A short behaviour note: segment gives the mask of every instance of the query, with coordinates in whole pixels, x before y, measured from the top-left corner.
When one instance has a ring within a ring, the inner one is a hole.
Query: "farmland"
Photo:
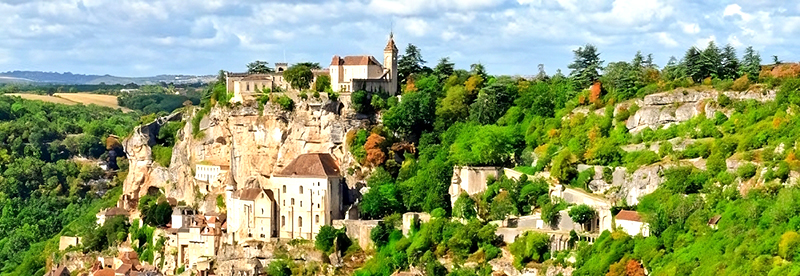
[[[129,112],[133,110],[124,107],[120,107],[117,102],[117,96],[85,93],[56,93],[52,96],[34,94],[15,93],[11,94],[4,94],[10,96],[18,96],[25,99],[36,100],[61,104],[74,105],[80,103],[86,105],[93,104],[117,109],[121,109],[125,112]]]

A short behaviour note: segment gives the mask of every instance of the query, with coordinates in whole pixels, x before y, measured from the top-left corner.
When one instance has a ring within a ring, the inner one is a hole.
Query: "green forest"
[[[80,235],[94,230],[95,214],[103,207],[113,206],[120,194],[123,174],[109,181],[102,181],[107,177],[96,161],[106,157],[107,146],[106,139],[109,135],[126,136],[138,122],[137,116],[108,108],[78,105],[72,106],[25,100],[18,97],[0,96],[0,189],[0,271],[1,275],[42,275],[48,258],[53,258],[58,250],[58,236],[63,235]],[[128,161],[118,163],[126,166]]]
[[[597,47],[588,44],[575,50],[569,73],[548,74],[542,64],[537,74],[529,78],[491,75],[479,62],[461,70],[444,57],[431,69],[416,46],[409,45],[399,61],[401,98],[359,91],[352,93],[350,105],[360,114],[382,119],[379,126],[347,132],[346,142],[359,167],[341,168],[348,174],[364,178],[369,189],[360,203],[364,219],[383,219],[370,235],[377,248],[355,275],[387,275],[414,266],[429,275],[492,275],[489,261],[500,256],[505,248],[513,255],[516,269],[575,266],[574,275],[644,275],[645,268],[649,275],[792,275],[800,273],[794,259],[800,257],[800,189],[789,185],[800,170],[796,141],[800,138],[800,121],[796,117],[800,102],[800,65],[775,63],[764,65],[758,52],[748,46],[741,57],[733,46],[718,47],[712,42],[703,49],[692,47],[680,59],[672,57],[665,66],[655,65],[651,54],[636,53],[630,61],[604,62]],[[147,226],[139,228],[137,223],[114,218],[98,229],[94,216],[101,208],[115,205],[128,161],[120,159],[118,175],[107,175],[97,164],[118,146],[107,144],[109,135],[127,137],[135,126],[189,104],[202,106],[192,120],[193,136],[200,137],[199,120],[215,106],[229,108],[229,96],[221,79],[205,88],[181,95],[168,94],[162,89],[119,97],[119,104],[140,111],[128,113],[96,106],[67,106],[0,95],[0,245],[0,275],[42,275],[48,261],[64,257],[57,249],[59,235],[82,236],[84,252],[102,251],[130,235],[142,245],[135,248],[143,260],[152,261],[154,251],[164,250],[163,240],[153,243],[153,227],[166,225],[170,210],[159,194],[143,197],[139,207]],[[631,236],[621,231],[603,232],[591,245],[573,231],[574,252],[551,252],[548,235],[530,231],[507,245],[496,235],[497,226],[488,222],[539,211],[546,222],[557,223],[559,212],[571,206],[569,217],[578,222],[588,221],[595,212],[590,205],[572,206],[548,195],[549,179],[538,178],[511,179],[505,176],[487,179],[487,191],[474,196],[463,194],[451,205],[448,192],[454,166],[503,166],[532,175],[545,171],[558,183],[587,191],[590,174],[578,172],[578,164],[624,167],[630,171],[656,163],[672,163],[691,158],[705,159],[705,169],[676,165],[661,172],[665,180],[654,193],[642,197],[636,206],[619,201],[613,210],[638,210],[650,227],[651,237]],[[701,115],[683,123],[631,133],[624,123],[640,109],[633,101],[649,94],[676,90],[776,92],[775,101],[734,100],[721,93],[712,103],[721,110],[709,118]],[[168,167],[176,132],[184,123],[171,121],[158,135],[154,155],[156,162]],[[315,245],[321,252],[352,251],[353,244],[341,230],[325,227]],[[404,212],[425,212],[433,216],[429,222],[413,226],[407,237],[398,229]],[[658,150],[624,151],[623,145],[660,143],[675,138],[693,139],[693,143],[679,150],[664,142]],[[273,262],[266,268],[268,275],[286,275],[300,270],[287,255],[285,260]],[[294,100],[284,95],[267,95],[258,99],[259,109],[271,101],[287,112],[295,108]],[[748,161],[736,170],[728,170],[727,159]],[[325,90],[333,101],[338,94],[321,87],[314,87],[313,98]],[[716,230],[706,225],[710,217],[722,216]],[[439,259],[447,260],[454,265],[450,270]],[[20,88],[4,87],[6,93]]]
[[[459,70],[445,57],[432,68],[427,67],[418,48],[409,46],[399,62],[402,77],[402,101],[361,91],[352,93],[353,106],[361,112],[380,114],[384,125],[347,133],[348,148],[362,166],[374,169],[367,182],[370,191],[363,196],[362,211],[367,218],[390,218],[407,211],[432,213],[434,217],[458,217],[466,223],[435,219],[421,226],[410,238],[397,233],[372,233],[379,250],[357,275],[387,275],[413,265],[432,275],[448,274],[437,259],[452,259],[457,267],[467,262],[478,262],[478,267],[450,270],[449,275],[491,275],[482,267],[498,254],[490,221],[540,210],[544,219],[552,222],[566,203],[547,197],[547,183],[540,179],[489,179],[487,192],[474,196],[461,195],[451,211],[448,189],[454,165],[513,167],[530,175],[546,169],[556,181],[585,191],[591,175],[577,172],[577,164],[624,167],[631,170],[658,162],[668,163],[691,158],[703,158],[708,162],[705,170],[681,165],[663,171],[665,181],[654,193],[644,196],[635,207],[619,201],[613,210],[628,209],[638,210],[650,225],[652,237],[630,236],[622,232],[605,232],[591,245],[574,236],[575,275],[643,275],[645,267],[650,275],[795,275],[800,269],[793,261],[800,253],[798,189],[787,185],[790,174],[800,171],[796,143],[800,130],[796,112],[800,99],[800,71],[796,64],[763,64],[759,53],[749,46],[740,57],[731,45],[720,48],[712,42],[703,49],[691,47],[681,59],[673,57],[665,66],[654,65],[652,55],[636,53],[630,61],[604,63],[595,45],[576,48],[569,74],[547,74],[541,64],[539,73],[530,79],[489,75],[481,64],[472,64],[469,70]],[[701,115],[688,121],[659,129],[630,133],[624,122],[640,108],[635,103],[614,113],[614,105],[655,93],[689,88],[700,91],[777,91],[776,100],[764,103],[753,100],[735,101],[722,94],[713,103],[731,113],[717,112],[711,119]],[[508,246],[517,268],[565,265],[566,251],[550,256],[547,235],[530,233]],[[678,137],[697,141],[682,150],[674,150],[668,142],[657,151],[645,150],[626,152],[620,148],[625,145],[663,141]],[[588,206],[577,206],[569,214],[577,222],[593,212]],[[732,157],[752,163],[728,172],[725,160]],[[756,177],[765,182],[740,191],[738,185]],[[718,231],[705,224],[713,215],[721,215]],[[597,112],[574,113],[575,108],[585,108]],[[347,173],[359,173],[353,167]]]

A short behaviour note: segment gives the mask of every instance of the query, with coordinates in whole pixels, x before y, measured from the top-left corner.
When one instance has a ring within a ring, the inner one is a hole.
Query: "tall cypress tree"
[[[736,54],[736,50],[731,44],[727,44],[723,50],[721,57],[722,65],[721,67],[720,78],[725,79],[735,79],[739,77],[738,71],[740,64]]]
[[[420,49],[413,44],[409,44],[405,50],[405,54],[400,57],[398,61],[398,77],[401,83],[406,83],[408,77],[414,74],[419,73],[423,71],[423,66],[426,62],[422,57]]]
[[[688,49],[683,59],[682,64],[684,68],[685,76],[689,77],[696,82],[700,82],[704,78],[703,73],[702,63],[701,59],[702,59],[700,50],[693,46]]]
[[[703,79],[709,77],[713,77],[720,78],[721,60],[721,52],[714,42],[715,41],[710,41],[706,49],[702,53],[701,64],[701,75]]]
[[[759,53],[754,50],[752,46],[750,46],[745,49],[745,53],[742,60],[739,70],[741,75],[747,74],[750,80],[757,80],[761,69],[761,58]]]
[[[602,65],[604,61],[599,59],[599,54],[596,47],[592,44],[588,44],[583,47],[580,47],[574,51],[575,61],[567,67],[573,71],[569,74],[581,89],[587,87],[600,78],[600,74],[599,71],[602,70]]]

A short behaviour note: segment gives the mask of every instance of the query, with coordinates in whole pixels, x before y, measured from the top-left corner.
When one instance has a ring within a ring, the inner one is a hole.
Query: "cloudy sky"
[[[778,0],[716,1],[664,0],[353,0],[334,1],[286,0],[0,0],[0,71],[33,70],[128,76],[146,76],[160,74],[213,74],[219,70],[244,71],[246,63],[259,59],[272,63],[310,61],[329,64],[331,56],[367,54],[381,56],[389,31],[393,29],[401,53],[408,43],[416,44],[431,67],[442,57],[450,57],[460,69],[481,61],[492,74],[536,74],[537,64],[542,63],[551,75],[558,68],[565,69],[572,58],[572,50],[587,43],[596,44],[606,62],[631,59],[637,50],[654,54],[657,64],[662,65],[673,55],[680,58],[688,47],[695,45],[703,48],[710,39],[721,45],[729,43],[737,47],[740,54],[747,45],[753,45],[767,62],[774,55],[785,61],[800,61],[796,49],[800,42],[800,2]]]

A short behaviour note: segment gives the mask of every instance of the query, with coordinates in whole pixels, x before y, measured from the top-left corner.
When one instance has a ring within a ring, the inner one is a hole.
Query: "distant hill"
[[[10,71],[0,73],[0,83],[45,83],[68,84],[98,84],[102,83],[109,84],[125,84],[134,83],[140,85],[151,84],[155,84],[160,82],[180,84],[187,83],[196,83],[200,82],[205,83],[215,80],[216,76],[212,75],[197,76],[191,75],[160,75],[149,77],[122,77],[107,75],[93,75],[75,74],[68,72],[64,73],[33,71]]]

